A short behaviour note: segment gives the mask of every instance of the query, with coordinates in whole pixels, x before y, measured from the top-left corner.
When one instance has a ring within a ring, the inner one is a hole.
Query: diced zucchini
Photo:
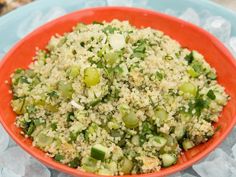
[[[133,162],[127,158],[123,158],[123,160],[121,162],[121,171],[125,174],[130,174],[131,171],[133,167]]]
[[[94,145],[91,149],[91,157],[93,157],[95,159],[103,161],[108,153],[108,149],[104,146],[100,144],[98,144]]]
[[[41,133],[39,134],[35,137],[36,143],[37,146],[41,147],[45,147],[49,145],[53,142],[53,138],[46,135],[47,134]]]
[[[44,128],[44,126],[42,125],[36,125],[35,123],[36,127],[34,131],[31,135],[33,138],[36,138],[39,134]]]
[[[157,145],[159,148],[160,148],[166,145],[167,141],[167,139],[161,136],[153,136],[155,137],[151,137],[149,141],[154,141]]]
[[[187,139],[183,141],[182,145],[184,150],[187,151],[187,150],[192,148],[193,146],[194,148],[194,144],[191,140]]]
[[[183,137],[185,133],[185,129],[183,125],[177,125],[175,128],[175,132],[174,132],[178,140],[179,140]]]
[[[95,172],[97,169],[96,164],[97,166],[97,160],[91,157],[85,157],[84,159],[83,157],[81,164],[82,164],[81,167],[82,168],[86,171],[89,172]]]
[[[19,115],[24,113],[26,111],[25,106],[25,98],[20,99],[22,98],[14,100],[11,102],[11,104],[15,113]]]
[[[164,167],[168,167],[176,163],[177,162],[177,158],[175,154],[170,154],[167,153],[160,155],[161,160],[162,158],[162,166]]]
[[[181,111],[183,112],[179,112],[181,113],[179,114],[181,122],[185,123],[189,122],[191,118],[191,114],[190,114],[187,112]]]

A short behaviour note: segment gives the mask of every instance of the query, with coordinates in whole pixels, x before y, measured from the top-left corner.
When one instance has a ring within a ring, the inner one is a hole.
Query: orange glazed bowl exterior
[[[122,7],[102,7],[82,10],[69,14],[50,22],[34,31],[23,39],[11,49],[1,62],[0,69],[0,121],[10,136],[25,150],[34,157],[50,167],[75,176],[92,177],[98,177],[99,175],[89,173],[74,169],[54,161],[38,148],[32,146],[32,141],[26,138],[20,134],[20,129],[14,124],[16,116],[11,107],[10,102],[13,96],[9,93],[10,85],[5,83],[6,79],[10,84],[10,74],[17,68],[27,68],[36,52],[36,47],[44,49],[51,36],[57,33],[62,35],[63,33],[71,31],[73,26],[80,22],[88,24],[94,21],[110,21],[114,19],[127,20],[133,25],[137,27],[149,27],[160,30],[179,42],[183,46],[192,50],[196,50],[203,54],[210,65],[216,69],[218,77],[218,82],[225,87],[226,91],[231,98],[223,110],[219,119],[218,123],[214,124],[214,127],[221,126],[221,129],[207,142],[199,145],[184,153],[180,156],[177,164],[167,168],[163,168],[157,172],[147,174],[131,175],[126,175],[125,177],[131,176],[154,177],[165,176],[189,167],[207,155],[221,143],[231,131],[236,122],[236,63],[233,57],[225,47],[214,37],[207,32],[195,26],[181,20],[160,13],[142,9]]]

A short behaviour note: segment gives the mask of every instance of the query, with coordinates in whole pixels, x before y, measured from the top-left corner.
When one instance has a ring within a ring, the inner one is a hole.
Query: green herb
[[[52,91],[46,94],[50,97],[51,101],[53,99],[57,99],[59,97],[57,92],[56,91]]]
[[[103,23],[102,22],[94,21],[93,20],[92,24],[96,24],[103,25]]]
[[[191,112],[191,114],[194,109],[195,111],[195,113],[194,114],[198,116],[200,116],[203,109],[208,107],[208,102],[205,100],[199,97],[200,98],[196,98],[194,104],[191,104],[189,105],[190,109],[189,109]]]
[[[193,61],[192,61],[191,65],[195,72],[197,72],[199,74],[205,71],[204,70],[204,69],[202,65],[199,61],[195,60]]]
[[[58,162],[59,162],[64,159],[64,156],[59,154],[57,154],[54,156],[54,160]]]
[[[216,80],[217,77],[215,73],[211,71],[207,73],[206,76],[208,79],[212,80]]]
[[[67,116],[67,122],[71,122],[74,121],[75,117],[74,112],[69,112]]]
[[[68,166],[69,166],[73,168],[77,168],[80,164],[80,159],[81,158],[78,157],[74,158],[70,163],[69,161]]]
[[[46,122],[44,119],[38,118],[33,120],[36,127],[37,126],[47,123]]]
[[[36,128],[34,123],[32,122],[31,122],[26,133],[26,134],[30,136],[34,131],[35,129]]]
[[[105,27],[102,31],[107,34],[109,33],[112,34],[115,32],[113,31],[119,30],[115,27],[111,27],[113,26],[109,25]]]
[[[87,50],[91,52],[93,51],[94,47],[92,46],[90,46]]]
[[[19,79],[18,82],[20,83],[24,83],[29,84],[31,82],[29,82],[27,77],[25,76],[21,76],[17,79]]]
[[[146,135],[152,134],[154,133],[154,129],[155,129],[154,125],[153,125],[146,121],[147,122],[143,122],[142,125],[142,130],[140,134],[139,139],[141,145],[147,140],[146,137]]]
[[[193,56],[193,52],[191,52],[191,53],[185,56],[185,60],[187,61],[189,65],[193,62],[194,58]]]
[[[150,45],[147,39],[143,39],[139,40],[133,45],[137,47],[135,48],[134,48],[132,57],[143,58],[147,55],[145,54],[146,50],[146,47],[149,46],[150,46]]]
[[[54,132],[57,128],[57,124],[56,123],[52,123],[51,126],[51,127]]]
[[[79,134],[79,132],[74,133],[76,132],[70,132],[70,136],[69,134],[70,139],[69,143],[75,142]]]
[[[85,42],[81,42],[80,44],[83,48],[85,46]]]
[[[28,105],[26,108],[27,112],[30,114],[37,112],[36,111],[36,109],[34,105]]]
[[[163,74],[157,71],[155,74],[157,79],[160,81],[164,78]]]
[[[212,100],[214,100],[216,97],[213,91],[214,90],[209,90],[207,94],[208,97]]]

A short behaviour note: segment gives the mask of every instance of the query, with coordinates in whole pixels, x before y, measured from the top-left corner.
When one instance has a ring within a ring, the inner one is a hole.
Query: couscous
[[[105,175],[117,175],[147,173],[157,171],[175,164],[181,151],[186,151],[198,144],[206,141],[214,135],[215,129],[212,124],[218,120],[219,114],[229,98],[222,87],[217,83],[215,70],[206,62],[200,53],[181,47],[179,43],[160,31],[149,28],[138,29],[132,26],[126,21],[113,20],[112,22],[96,22],[87,25],[80,23],[74,27],[72,31],[61,36],[57,34],[51,38],[45,50],[38,49],[34,58],[28,69],[17,69],[12,75],[12,89],[13,95],[12,106],[17,115],[16,125],[22,128],[22,133],[33,140],[33,145],[45,151],[47,155],[68,166],[89,172]]]

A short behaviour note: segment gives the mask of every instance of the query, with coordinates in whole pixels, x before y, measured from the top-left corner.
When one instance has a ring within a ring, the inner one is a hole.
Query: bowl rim
[[[233,56],[229,51],[218,39],[208,32],[201,28],[190,23],[169,15],[156,11],[146,9],[142,8],[131,7],[117,6],[103,6],[105,7],[100,7],[86,8],[75,11],[62,16],[44,24],[34,30],[19,41],[10,49],[0,62],[0,70],[2,69],[5,63],[10,56],[23,44],[25,40],[29,39],[35,34],[39,31],[43,30],[45,27],[52,26],[60,21],[65,18],[68,18],[76,14],[88,11],[110,10],[119,10],[135,12],[139,11],[140,12],[165,17],[166,20],[172,20],[181,23],[181,24],[193,29],[200,33],[204,36],[210,39],[211,41],[231,64],[236,68],[236,62]],[[191,159],[186,162],[179,164],[179,166],[175,168],[168,168],[164,171],[159,171],[151,173],[130,175],[123,175],[123,177],[131,177],[136,176],[149,177],[166,176],[185,169],[189,167],[202,159],[208,155],[212,151],[219,146],[228,135],[231,131],[236,123],[236,114],[233,118],[234,121],[230,124],[221,136],[209,145],[207,149]],[[38,154],[31,150],[29,146],[19,140],[5,123],[1,115],[0,116],[0,122],[4,128],[14,141],[29,154],[37,159],[49,167],[53,168],[72,175],[88,177],[99,177],[104,175],[93,174],[93,173],[85,172],[81,170],[71,168],[58,162],[52,161],[48,161],[45,157]],[[114,177],[119,177],[118,175]]]

